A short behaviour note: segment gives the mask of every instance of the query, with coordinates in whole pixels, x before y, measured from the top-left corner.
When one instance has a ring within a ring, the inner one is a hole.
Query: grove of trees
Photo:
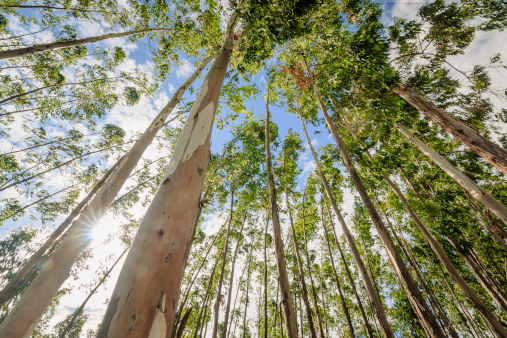
[[[503,33],[507,25],[507,6],[503,0],[440,0],[410,3],[413,12],[407,17],[392,17],[390,12],[398,3],[363,0],[93,0],[0,0],[0,337],[474,337],[507,337],[507,90],[495,78],[507,76],[503,55],[492,51],[478,64],[456,65],[453,60],[467,54],[471,44]]]

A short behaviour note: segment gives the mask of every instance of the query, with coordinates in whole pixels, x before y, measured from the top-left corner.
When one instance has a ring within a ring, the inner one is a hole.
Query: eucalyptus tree
[[[496,329],[500,334],[503,328],[502,324],[495,317],[475,293],[461,276],[450,260],[442,247],[435,237],[431,234],[428,228],[423,223],[415,211],[410,205],[398,186],[386,174],[383,179],[399,199],[414,223],[424,236],[426,240],[453,279],[460,288],[471,300],[477,310],[492,329]],[[400,125],[396,126],[405,135],[413,142],[417,141],[415,137],[411,135],[407,129]],[[352,135],[357,141],[357,137],[351,127],[346,118],[342,117],[343,123]],[[359,144],[365,156],[372,162],[373,158],[361,143]],[[441,157],[437,163],[449,163]],[[422,141],[418,141],[418,145],[422,145]],[[431,152],[432,156],[436,156],[435,152]],[[501,207],[503,207],[500,203],[496,203]],[[431,301],[433,296],[429,295]],[[428,147],[424,148],[428,152]],[[485,193],[487,197],[490,194]]]
[[[185,91],[212,58],[208,57],[196,71],[180,88],[169,102],[150,125],[142,136],[134,145],[127,155],[123,157],[110,179],[106,183],[97,193],[77,219],[72,224],[69,233],[53,252],[51,259],[56,261],[59,256],[62,265],[56,264],[61,269],[58,274],[54,269],[47,277],[40,274],[21,299],[0,328],[0,332],[4,330],[28,331],[38,316],[37,311],[41,311],[59,287],[65,280],[75,259],[89,243],[90,239],[83,239],[82,232],[90,229],[90,225],[97,221],[107,210],[112,201],[137,163],[144,151],[151,142],[157,132],[162,128],[167,117],[181,99]],[[32,292],[38,294],[39,308],[29,305]],[[21,320],[24,324],[9,325],[11,320]],[[22,311],[33,314],[33,318]],[[43,294],[47,296],[45,301],[42,296]],[[44,294],[41,290],[46,290]]]
[[[274,180],[270,150],[270,138],[271,126],[269,121],[270,117],[269,108],[269,88],[268,86],[266,96],[266,113],[265,132],[266,158],[270,196],[270,205],[273,229],[276,261],[277,263],[278,276],[282,297],[282,303],[284,307],[284,319],[288,337],[297,337],[298,335],[297,330],[296,313],[295,313],[288,279],[285,258],[284,247],[281,235],[280,223],[278,210],[276,189]]]

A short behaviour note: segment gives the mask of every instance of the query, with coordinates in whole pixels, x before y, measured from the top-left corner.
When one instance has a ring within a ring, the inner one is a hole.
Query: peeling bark
[[[171,336],[180,291],[186,248],[192,234],[195,219],[198,213],[199,199],[204,184],[204,180],[209,158],[210,139],[214,117],[224,78],[235,42],[233,28],[236,18],[234,13],[229,22],[224,43],[204,81],[176,145],[166,172],[149,208],[140,226],[119,277],[111,299],[119,303],[117,308],[107,307],[106,316],[113,312],[110,323],[103,321],[98,337],[138,337],[147,336],[155,318],[160,293],[166,294],[166,310],[164,314],[167,325],[166,337]]]
[[[485,138],[476,131],[460,121],[451,116],[441,109],[415,92],[407,86],[399,84],[392,90],[425,115],[426,117],[446,131],[457,138],[477,154],[483,158],[505,174],[507,174],[507,151],[501,147]]]
[[[46,309],[55,293],[67,278],[74,263],[79,256],[90,243],[92,239],[88,234],[106,212],[114,199],[158,131],[162,128],[167,117],[180,101],[182,95],[213,57],[209,57],[193,74],[175,93],[172,98],[152,122],[145,132],[122,159],[110,177],[95,195],[88,205],[86,209],[72,224],[65,237],[58,245],[49,259],[52,269],[41,271],[0,326],[0,336],[21,337],[32,331],[42,313]],[[209,150],[204,146],[198,147],[202,153],[206,153],[206,161]],[[169,189],[173,188],[167,186],[168,178],[164,182],[164,188]],[[214,95],[218,100],[220,89]],[[156,232],[162,231],[162,236],[164,230],[158,228]],[[134,252],[138,249],[133,246]],[[166,259],[170,258],[166,253]],[[131,249],[129,256],[133,253]],[[193,172],[197,171],[196,167]]]

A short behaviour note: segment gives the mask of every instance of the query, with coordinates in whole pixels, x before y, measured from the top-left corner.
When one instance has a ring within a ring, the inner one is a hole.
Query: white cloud
[[[216,214],[212,215],[206,215],[203,223],[201,227],[201,230],[208,236],[212,235],[218,232],[221,226],[226,222],[227,218],[227,216],[223,216],[219,214]]]
[[[183,77],[187,77],[192,74],[195,68],[192,66],[188,60],[183,60],[183,61],[180,66],[176,71],[176,76],[179,78]]]

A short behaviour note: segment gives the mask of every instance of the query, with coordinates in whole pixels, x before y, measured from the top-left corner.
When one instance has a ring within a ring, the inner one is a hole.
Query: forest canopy
[[[507,337],[507,68],[505,64],[507,8],[503,0],[392,2],[368,0],[78,0],[0,1],[0,337],[474,337]]]

